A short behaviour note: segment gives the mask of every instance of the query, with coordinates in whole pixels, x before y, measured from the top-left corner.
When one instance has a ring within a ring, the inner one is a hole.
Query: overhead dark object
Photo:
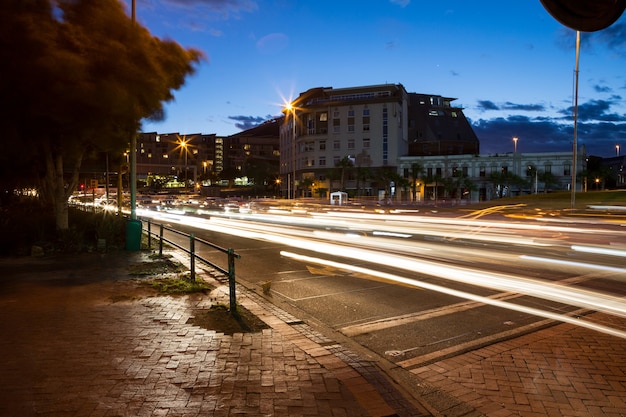
[[[557,21],[570,28],[578,31],[587,32],[594,32],[608,27],[614,23],[622,14],[626,7],[626,0],[540,0],[544,7]]]

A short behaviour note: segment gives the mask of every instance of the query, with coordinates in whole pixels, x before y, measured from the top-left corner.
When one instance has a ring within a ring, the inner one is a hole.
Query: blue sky
[[[572,107],[574,102],[575,31],[564,27],[545,10],[539,0],[450,0],[445,2],[414,0],[136,0],[137,21],[155,36],[174,40],[183,46],[201,49],[207,57],[166,107],[166,120],[158,123],[144,123],[143,131],[165,133],[230,135],[279,115],[284,102],[311,88],[323,86],[337,88],[400,82],[408,91],[457,98],[454,103],[463,108],[481,142],[481,154],[513,152],[513,137],[518,137],[518,152],[571,151],[573,139]],[[582,33],[579,79],[579,115],[578,144],[586,146],[589,154],[604,157],[626,152],[626,14],[609,28],[593,33]]]

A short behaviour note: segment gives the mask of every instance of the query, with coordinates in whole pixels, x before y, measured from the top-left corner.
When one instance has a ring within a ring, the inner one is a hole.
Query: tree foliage
[[[67,200],[77,186],[79,170],[84,157],[92,152],[117,152],[126,147],[131,137],[139,130],[142,119],[163,116],[163,103],[173,99],[173,91],[181,87],[203,57],[201,51],[183,48],[174,41],[158,39],[130,19],[119,0],[4,0],[0,6],[0,56],[4,65],[0,67],[1,122],[4,127],[2,177],[9,180],[2,187],[9,190],[19,186],[32,186],[37,188],[43,201],[54,210],[58,229],[67,229]]]

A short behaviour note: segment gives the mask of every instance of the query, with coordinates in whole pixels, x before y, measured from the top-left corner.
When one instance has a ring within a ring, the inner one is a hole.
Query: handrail
[[[194,234],[189,234],[164,225],[159,223],[159,233],[152,232],[152,223],[149,219],[145,220],[139,219],[142,223],[147,222],[148,246],[151,246],[151,240],[152,236],[158,236],[159,244],[159,256],[162,256],[163,248],[163,241],[183,251],[189,255],[190,259],[190,270],[191,280],[195,281],[195,260],[197,259],[228,276],[231,314],[237,315],[235,271],[235,259],[239,259],[242,257],[231,248],[227,249],[208,241],[194,236]],[[226,269],[203,257],[197,254],[195,248],[196,242],[200,243],[227,254],[228,268]],[[164,236],[164,230],[189,238],[189,248],[187,249],[182,245]]]

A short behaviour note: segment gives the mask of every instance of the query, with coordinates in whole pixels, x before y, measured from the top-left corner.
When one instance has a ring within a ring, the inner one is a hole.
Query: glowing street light
[[[187,187],[188,177],[187,171],[188,159],[188,154],[189,140],[184,138],[179,138],[178,142],[179,148],[181,148],[183,152],[184,150],[184,156],[185,182],[185,188]]]
[[[514,152],[516,155],[517,151],[517,147],[518,137],[513,137],[514,147]]]
[[[616,145],[616,155],[619,156],[620,154],[620,145]]]
[[[292,189],[292,198],[295,199],[296,197],[296,108],[291,102],[286,104],[285,108],[285,112],[290,112],[292,115],[292,138],[292,179],[289,183],[293,184]]]

